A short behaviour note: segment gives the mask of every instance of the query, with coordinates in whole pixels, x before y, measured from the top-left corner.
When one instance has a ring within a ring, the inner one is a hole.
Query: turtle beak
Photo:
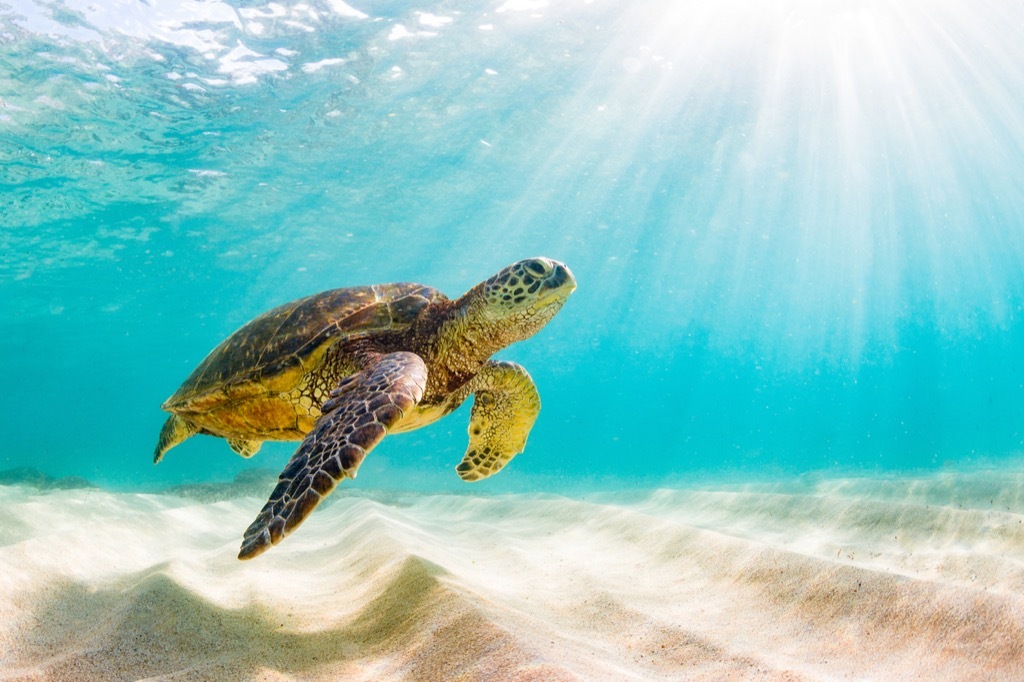
[[[567,266],[556,261],[548,261],[551,267],[550,273],[543,279],[544,292],[537,302],[543,307],[555,302],[564,302],[576,288],[577,284],[573,275]]]
[[[566,265],[552,261],[553,269],[551,273],[545,280],[545,285],[552,290],[565,290],[566,297],[575,290],[577,285],[574,276]]]

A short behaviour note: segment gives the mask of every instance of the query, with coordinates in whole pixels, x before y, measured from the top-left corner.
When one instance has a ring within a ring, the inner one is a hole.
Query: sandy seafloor
[[[564,497],[546,494],[480,496],[397,493],[338,494],[278,547],[248,563],[235,559],[242,532],[264,501],[249,485],[143,495],[94,489],[45,490],[25,485],[0,486],[0,680],[833,680],[1024,680],[1024,475],[992,471],[909,478],[818,478],[689,490],[651,490]]]

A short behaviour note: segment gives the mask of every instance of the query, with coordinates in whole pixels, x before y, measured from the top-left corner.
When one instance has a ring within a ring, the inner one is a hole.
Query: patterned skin
[[[172,413],[162,430],[153,460],[158,462],[170,448],[198,432],[223,437],[237,453],[251,457],[264,440],[302,440],[267,502],[245,534],[239,558],[249,559],[263,552],[294,530],[344,477],[354,478],[364,457],[385,435],[419,428],[447,415],[473,394],[468,450],[455,471],[466,481],[480,480],[501,470],[523,447],[541,406],[538,393],[527,371],[515,363],[489,360],[497,350],[534,334],[558,312],[577,284],[566,266],[550,259],[536,258],[514,263],[452,302],[434,289],[409,283],[332,290],[278,307],[245,325],[217,347],[163,406]]]

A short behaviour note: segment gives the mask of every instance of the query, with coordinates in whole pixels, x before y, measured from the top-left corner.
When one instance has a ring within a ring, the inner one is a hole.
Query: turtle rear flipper
[[[524,450],[527,438],[540,410],[539,393],[529,374],[522,366],[512,362],[488,362],[473,380],[474,399],[469,430],[470,442],[463,460],[455,469],[464,481],[475,481],[496,474],[517,454]]]
[[[322,409],[322,415],[280,474],[278,484],[256,518],[246,531],[238,558],[247,559],[257,556],[292,532],[333,489],[344,477],[355,478],[358,468],[368,452],[386,435],[387,431],[420,402],[426,385],[427,370],[423,359],[411,352],[397,352],[382,356],[358,373],[342,380]]]
[[[256,454],[260,449],[262,445],[262,441],[239,438],[227,438],[228,444],[233,451],[245,458],[250,458]]]
[[[160,462],[168,450],[201,431],[200,428],[176,414],[172,414],[166,421],[162,428],[154,453],[153,464]]]

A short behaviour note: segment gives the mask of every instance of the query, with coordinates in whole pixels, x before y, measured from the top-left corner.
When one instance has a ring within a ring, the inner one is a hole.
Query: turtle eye
[[[526,262],[525,267],[536,275],[539,276],[545,276],[551,269],[547,263],[539,259],[535,259]]]

